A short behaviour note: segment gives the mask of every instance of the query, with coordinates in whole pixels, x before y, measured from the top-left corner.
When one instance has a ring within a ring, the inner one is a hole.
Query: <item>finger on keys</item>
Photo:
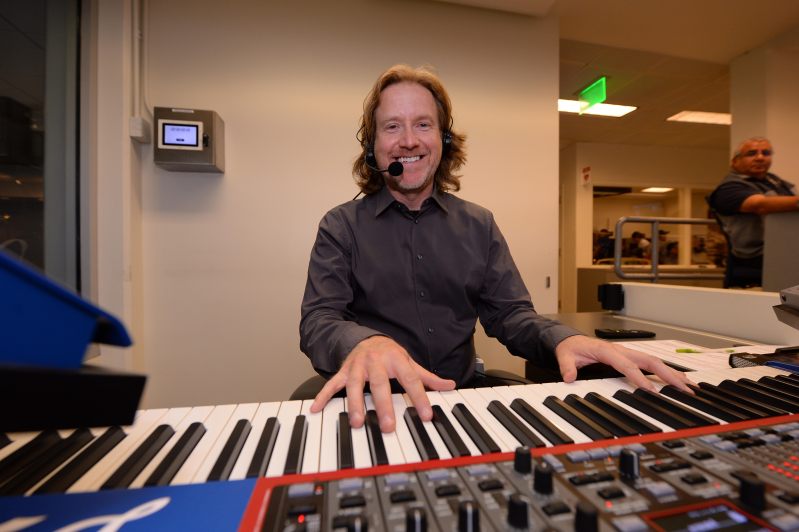
[[[361,367],[355,364],[350,370],[346,385],[347,395],[347,410],[352,428],[359,428],[363,426],[365,419],[364,385],[366,380]]]
[[[568,383],[575,382],[577,375],[577,369],[574,356],[570,353],[565,353],[557,358],[560,373],[564,382]]]
[[[344,387],[344,379],[340,374],[336,374],[335,376],[328,380],[320,391],[316,396],[310,407],[310,413],[316,413],[322,411],[324,407],[336,393]]]
[[[636,362],[640,368],[644,369],[656,375],[667,384],[670,384],[687,393],[694,394],[693,390],[689,387],[696,384],[684,373],[676,370],[668,366],[660,359],[650,355],[619,345],[613,346],[624,355]]]
[[[430,400],[424,390],[424,386],[420,377],[421,372],[428,371],[417,364],[411,361],[411,363],[402,369],[397,376],[397,379],[400,383],[410,399],[412,405],[416,408],[416,412],[423,421],[429,421],[433,419],[433,408],[430,404]]]
[[[377,372],[370,372],[370,390],[372,395],[372,399],[378,417],[380,428],[383,433],[390,433],[394,431],[396,422],[390,383],[387,375],[384,370]]]

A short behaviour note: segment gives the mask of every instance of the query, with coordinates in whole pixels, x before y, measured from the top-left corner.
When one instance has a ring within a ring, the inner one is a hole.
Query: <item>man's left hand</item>
[[[555,352],[563,380],[568,383],[573,382],[577,376],[577,369],[596,362],[607,364],[623,374],[636,386],[647,390],[656,391],[654,384],[640,371],[645,370],[658,376],[667,384],[671,384],[683,391],[693,393],[687,385],[691,382],[685,374],[669,367],[658,358],[617,344],[581,335],[575,335],[565,339],[556,346]]]

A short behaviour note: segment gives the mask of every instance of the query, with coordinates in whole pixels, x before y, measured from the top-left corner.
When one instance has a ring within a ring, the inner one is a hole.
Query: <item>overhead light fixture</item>
[[[692,111],[683,111],[667,118],[666,121],[672,121],[698,123],[724,125],[731,125],[732,121],[731,113],[723,113]]]
[[[584,103],[577,100],[570,100],[558,99],[558,111],[580,114],[614,117],[621,117],[637,109],[637,107],[611,104],[599,103],[594,105],[587,109],[583,109]]]
[[[669,192],[673,190],[673,188],[659,187],[649,187],[641,190],[641,192],[650,193],[664,193]]]

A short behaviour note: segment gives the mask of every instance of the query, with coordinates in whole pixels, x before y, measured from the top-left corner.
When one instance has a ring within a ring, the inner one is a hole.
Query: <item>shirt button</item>
[[[421,254],[417,254],[417,258],[418,260],[422,260],[423,259],[423,255]]]
[[[420,297],[425,297],[425,293],[424,291],[420,291]]]
[[[434,330],[431,326],[431,328],[428,328],[427,331],[430,335],[431,334],[435,331]]]
[[[418,218],[417,220],[416,218],[414,221],[415,224],[418,224],[419,222]]]

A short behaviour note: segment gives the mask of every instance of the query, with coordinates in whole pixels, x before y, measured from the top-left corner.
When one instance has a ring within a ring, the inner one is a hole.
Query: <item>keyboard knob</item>
[[[518,493],[513,493],[508,500],[507,524],[514,528],[527,529],[529,524],[529,511],[527,501]]]
[[[533,488],[535,492],[544,495],[548,495],[553,493],[553,469],[548,463],[543,462],[536,465],[534,475]]]
[[[427,524],[426,513],[424,509],[419,507],[409,507],[406,512],[406,532],[427,532]]]
[[[470,500],[460,502],[458,512],[458,532],[480,532],[480,525],[479,508],[475,502]]]
[[[515,448],[514,461],[514,469],[517,473],[524,474],[530,474],[532,466],[532,461],[530,453],[530,448],[525,446]]]
[[[640,474],[640,459],[638,454],[630,448],[624,448],[620,451],[619,460],[619,464],[620,476],[625,479],[632,480],[639,478]]]
[[[597,509],[592,505],[582,501],[577,504],[574,525],[574,530],[577,532],[598,532],[598,514]]]
[[[759,513],[766,508],[765,485],[762,480],[752,475],[742,475],[739,477],[740,483],[740,501],[751,510]]]

